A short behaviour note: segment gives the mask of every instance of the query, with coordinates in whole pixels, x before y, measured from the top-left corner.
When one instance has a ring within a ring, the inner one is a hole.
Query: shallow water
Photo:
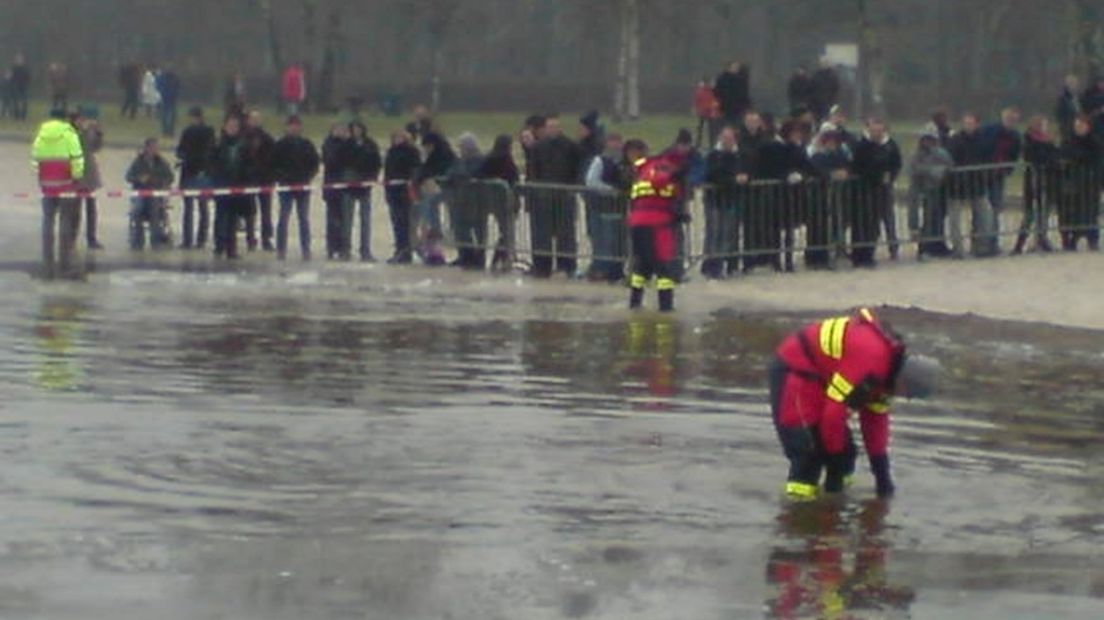
[[[920,351],[942,358],[951,374],[940,400],[900,406],[895,417],[895,462],[900,496],[888,504],[876,501],[865,472],[845,500],[791,507],[778,497],[785,468],[769,421],[762,375],[775,341],[804,318],[695,307],[674,318],[626,314],[608,293],[431,271],[339,266],[281,273],[270,269],[169,271],[122,264],[78,284],[42,284],[16,271],[0,272],[0,388],[3,524],[0,530],[0,618],[170,618],[1095,618],[1104,613],[1104,463],[1099,450],[1104,433],[1104,337],[1100,333],[901,311],[887,313]]]

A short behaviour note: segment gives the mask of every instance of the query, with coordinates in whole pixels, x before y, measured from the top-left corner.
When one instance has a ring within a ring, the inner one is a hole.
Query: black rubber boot
[[[638,309],[642,307],[644,292],[644,288],[630,288],[630,300],[629,305],[630,309]]]
[[[659,309],[662,312],[674,312],[674,290],[662,290],[658,291]]]

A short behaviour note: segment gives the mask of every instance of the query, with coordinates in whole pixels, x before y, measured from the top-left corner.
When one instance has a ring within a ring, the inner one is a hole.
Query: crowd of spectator
[[[697,135],[684,128],[667,148],[681,150],[683,200],[703,197],[702,275],[719,279],[764,267],[793,272],[795,248],[802,248],[807,269],[831,269],[843,258],[856,267],[875,267],[877,247],[885,244],[889,260],[898,260],[904,243],[915,243],[920,257],[988,257],[1002,253],[1000,238],[1010,182],[1023,161],[1023,217],[1012,253],[1022,253],[1031,239],[1036,250],[1052,251],[1048,222],[1056,212],[1062,248],[1073,251],[1083,238],[1091,249],[1099,248],[1099,207],[1104,165],[1104,78],[1082,90],[1075,76],[1067,78],[1056,105],[1057,132],[1045,116],[1033,116],[1022,134],[1020,111],[1007,107],[990,123],[974,112],[963,113],[955,127],[947,110],[935,111],[907,159],[886,121],[874,117],[853,128],[840,102],[840,79],[826,61],[814,72],[799,67],[787,87],[790,110],[777,116],[754,107],[748,66],[734,61],[717,78],[699,81],[692,100],[699,119]],[[507,266],[522,205],[527,217],[533,277],[548,277],[557,272],[602,281],[621,281],[626,255],[625,217],[635,162],[650,152],[640,139],[606,132],[597,111],[585,114],[568,128],[557,114],[531,115],[517,133],[522,164],[517,166],[512,135],[498,136],[486,154],[473,134],[460,135],[454,146],[425,106],[415,106],[410,124],[393,132],[383,150],[360,121],[335,124],[318,147],[304,135],[299,114],[307,100],[307,78],[298,63],[284,70],[279,91],[287,116],[280,139],[267,132],[260,111],[247,109],[244,84],[239,73],[227,82],[221,126],[212,127],[195,107],[175,149],[182,190],[252,187],[260,191],[215,195],[215,218],[210,218],[208,197],[186,196],[179,244],[186,249],[205,248],[210,238],[217,256],[239,257],[237,236],[243,230],[248,250],[272,251],[285,260],[292,214],[297,222],[301,257],[311,259],[310,183],[323,172],[327,259],[372,261],[372,192],[381,190],[389,210],[394,244],[391,263],[446,264],[444,241],[449,232],[460,248],[453,265],[484,269],[488,218],[498,225],[491,265]],[[159,114],[166,137],[174,133],[181,84],[171,68],[131,64],[120,68],[124,117]],[[177,179],[154,139],[150,139],[128,171],[126,180],[136,189],[169,189]],[[147,228],[152,246],[168,244],[161,197],[135,199],[131,247],[143,248]],[[54,106],[68,104],[64,66],[50,66]],[[77,118],[86,150],[93,152],[103,141],[94,120]],[[490,180],[497,190],[481,195],[449,190]],[[906,202],[908,239],[898,239],[897,202]],[[579,263],[580,231],[589,238],[592,258],[583,270]],[[24,59],[16,58],[5,91],[5,110],[12,92],[26,93],[12,86]],[[95,247],[95,201],[89,197],[89,243]],[[442,207],[447,207],[449,231],[443,229]],[[93,191],[101,182],[97,175],[84,188]],[[686,239],[680,226],[679,245],[686,255]]]

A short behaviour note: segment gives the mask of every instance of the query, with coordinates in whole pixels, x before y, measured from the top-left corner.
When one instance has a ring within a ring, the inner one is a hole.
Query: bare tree
[[[637,120],[640,116],[640,0],[619,0],[619,37],[617,67],[614,100],[614,119],[624,119]]]
[[[1090,78],[1104,75],[1104,26],[1101,22],[1102,11],[1097,0],[1070,0],[1068,7],[1073,23],[1070,49],[1071,63],[1075,71],[1088,75]]]

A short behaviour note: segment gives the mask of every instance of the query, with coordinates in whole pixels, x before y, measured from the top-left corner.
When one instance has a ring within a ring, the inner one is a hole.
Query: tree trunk
[[[613,116],[617,123],[627,116],[627,91],[629,54],[628,53],[629,44],[628,23],[628,0],[622,0],[619,5],[619,26],[617,72],[615,80]]]
[[[1101,25],[1101,12],[1095,0],[1073,0],[1070,8],[1073,14],[1074,31],[1071,43],[1071,63],[1077,73],[1087,76],[1090,81],[1104,74],[1104,29]]]
[[[855,112],[860,116],[885,116],[885,61],[881,43],[881,34],[870,16],[870,8],[871,0],[857,0],[859,12],[859,65],[858,76],[859,88],[864,95],[857,96],[859,107]]]
[[[271,0],[261,0],[260,5],[263,19],[267,27],[269,54],[272,65],[278,80],[284,65],[282,54],[282,50],[278,27],[275,14],[272,8]]]
[[[627,102],[627,113],[630,120],[638,120],[641,113],[640,62],[640,11],[639,0],[626,0],[628,16],[627,77],[626,78]]]
[[[440,42],[435,41],[433,46],[431,62],[431,87],[430,108],[435,114],[438,113],[441,107],[441,80],[440,75],[443,62],[443,54]]]

